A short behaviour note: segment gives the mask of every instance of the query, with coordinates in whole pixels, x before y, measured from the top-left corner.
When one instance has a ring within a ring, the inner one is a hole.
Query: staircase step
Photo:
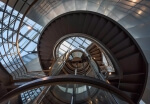
[[[100,66],[101,69],[104,70],[107,68],[104,64],[103,66]]]
[[[105,35],[107,35],[108,32],[109,34],[109,30],[110,32],[114,25],[113,23],[108,21],[106,25],[103,27],[102,31],[98,34],[97,38],[101,40],[102,40]]]
[[[96,61],[96,63],[100,66],[104,63],[101,61]]]
[[[120,33],[110,40],[106,45],[106,46],[110,48],[118,44],[126,38],[126,34],[124,32],[120,32]]]
[[[87,34],[92,35],[93,33],[93,31],[96,27],[99,20],[99,17],[97,16],[93,16],[89,27],[88,30]]]
[[[89,53],[92,55],[102,53],[98,50],[95,51]]]
[[[133,45],[129,47],[120,51],[115,54],[115,56],[119,59],[124,58],[122,57],[126,57],[130,55],[135,53],[137,50],[137,48]]]
[[[60,25],[61,23],[60,27],[61,26],[60,28],[62,29],[62,33],[64,34],[68,34],[68,31],[66,30],[69,30],[65,28],[68,27],[67,21],[67,17],[66,16],[62,18],[61,19]]]
[[[99,50],[99,48],[95,47],[89,50],[90,54],[91,53]]]
[[[141,90],[142,85],[141,84],[137,85],[139,84],[135,84],[123,83],[125,84],[121,83],[119,85],[119,89],[125,91],[132,92],[136,93],[141,92],[142,88]]]
[[[132,92],[122,91],[132,99],[135,99],[139,96],[141,95],[138,93],[134,93]]]
[[[102,61],[102,57],[94,57],[94,60],[97,61]]]
[[[91,56],[97,58],[101,57],[101,54],[97,53],[99,54],[94,54]]]
[[[103,27],[107,22],[107,20],[101,17],[101,18],[98,23],[95,29],[94,30],[92,35],[93,37],[98,36],[99,32],[101,31]]]
[[[107,43],[120,32],[120,29],[116,26],[114,27],[113,28],[102,40],[104,43]]]
[[[143,67],[143,62],[142,64],[140,60],[142,60],[142,58],[139,53],[137,53],[132,55],[131,55],[120,60],[119,59],[120,68],[122,69],[123,73],[123,74],[134,73],[142,73],[143,70],[141,70]],[[129,66],[131,67],[128,67]]]
[[[92,19],[92,15],[88,14],[87,14],[85,19],[83,28],[82,32],[87,34],[88,33],[88,29]]]
[[[124,49],[131,46],[132,44],[129,38],[127,38],[125,39],[118,44],[113,47],[111,47],[111,51],[114,53],[116,53],[123,49]]]
[[[123,75],[123,79],[121,79],[122,82],[135,83],[144,83],[143,80],[143,79],[145,76],[145,74],[143,73],[139,73],[137,74],[133,74]]]

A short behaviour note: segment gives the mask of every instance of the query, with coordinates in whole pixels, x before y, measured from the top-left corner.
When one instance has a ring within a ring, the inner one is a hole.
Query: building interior
[[[150,0],[0,0],[0,104],[150,104],[150,56]]]

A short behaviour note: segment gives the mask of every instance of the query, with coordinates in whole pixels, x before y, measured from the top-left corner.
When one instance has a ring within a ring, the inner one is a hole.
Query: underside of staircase
[[[111,54],[116,61],[120,69],[123,73],[122,78],[115,79],[109,80],[112,85],[118,88],[128,95],[135,103],[138,103],[142,96],[144,91],[147,79],[147,75],[148,67],[147,62],[142,52],[137,43],[127,31],[120,25],[111,19],[103,15],[94,12],[86,11],[74,11],[76,12],[71,12],[63,14],[64,15],[59,16],[50,22],[44,30],[39,39],[38,48],[38,52],[40,63],[43,69],[44,70],[48,70],[51,65],[50,61],[53,57],[53,49],[55,45],[56,42],[62,37],[68,35],[66,34],[78,33],[82,33],[86,35],[91,37],[102,44]],[[94,56],[95,55],[97,55],[96,50],[92,52]]]

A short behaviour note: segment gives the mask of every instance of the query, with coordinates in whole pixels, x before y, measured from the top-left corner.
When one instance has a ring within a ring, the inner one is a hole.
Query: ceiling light
[[[137,0],[132,0],[132,2],[137,2]]]
[[[142,14],[142,13],[141,9],[139,12],[138,10],[138,14]]]
[[[110,75],[113,73],[109,72],[109,76]]]
[[[33,28],[31,26],[27,26],[27,27],[29,30]]]

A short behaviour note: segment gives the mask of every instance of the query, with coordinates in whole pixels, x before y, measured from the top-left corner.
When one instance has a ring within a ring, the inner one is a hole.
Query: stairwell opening
[[[116,69],[113,64],[109,56],[101,46],[103,46],[93,38],[88,36],[85,36],[85,34],[79,33],[72,33],[74,34],[69,34],[61,38],[57,41],[55,46],[53,50],[53,57],[56,59],[61,56],[67,52],[69,53],[67,56],[68,64],[67,62],[64,68],[64,72],[67,74],[73,74],[74,72],[74,68],[75,70],[77,66],[78,68],[78,74],[84,74],[86,71],[86,74],[90,73],[88,65],[89,65],[87,61],[83,57],[87,55],[88,56],[89,54],[96,63],[99,69],[99,73],[100,72],[105,76],[109,78],[116,76],[118,76],[116,72],[117,72]],[[79,61],[78,65],[77,63],[76,65],[76,61]]]

